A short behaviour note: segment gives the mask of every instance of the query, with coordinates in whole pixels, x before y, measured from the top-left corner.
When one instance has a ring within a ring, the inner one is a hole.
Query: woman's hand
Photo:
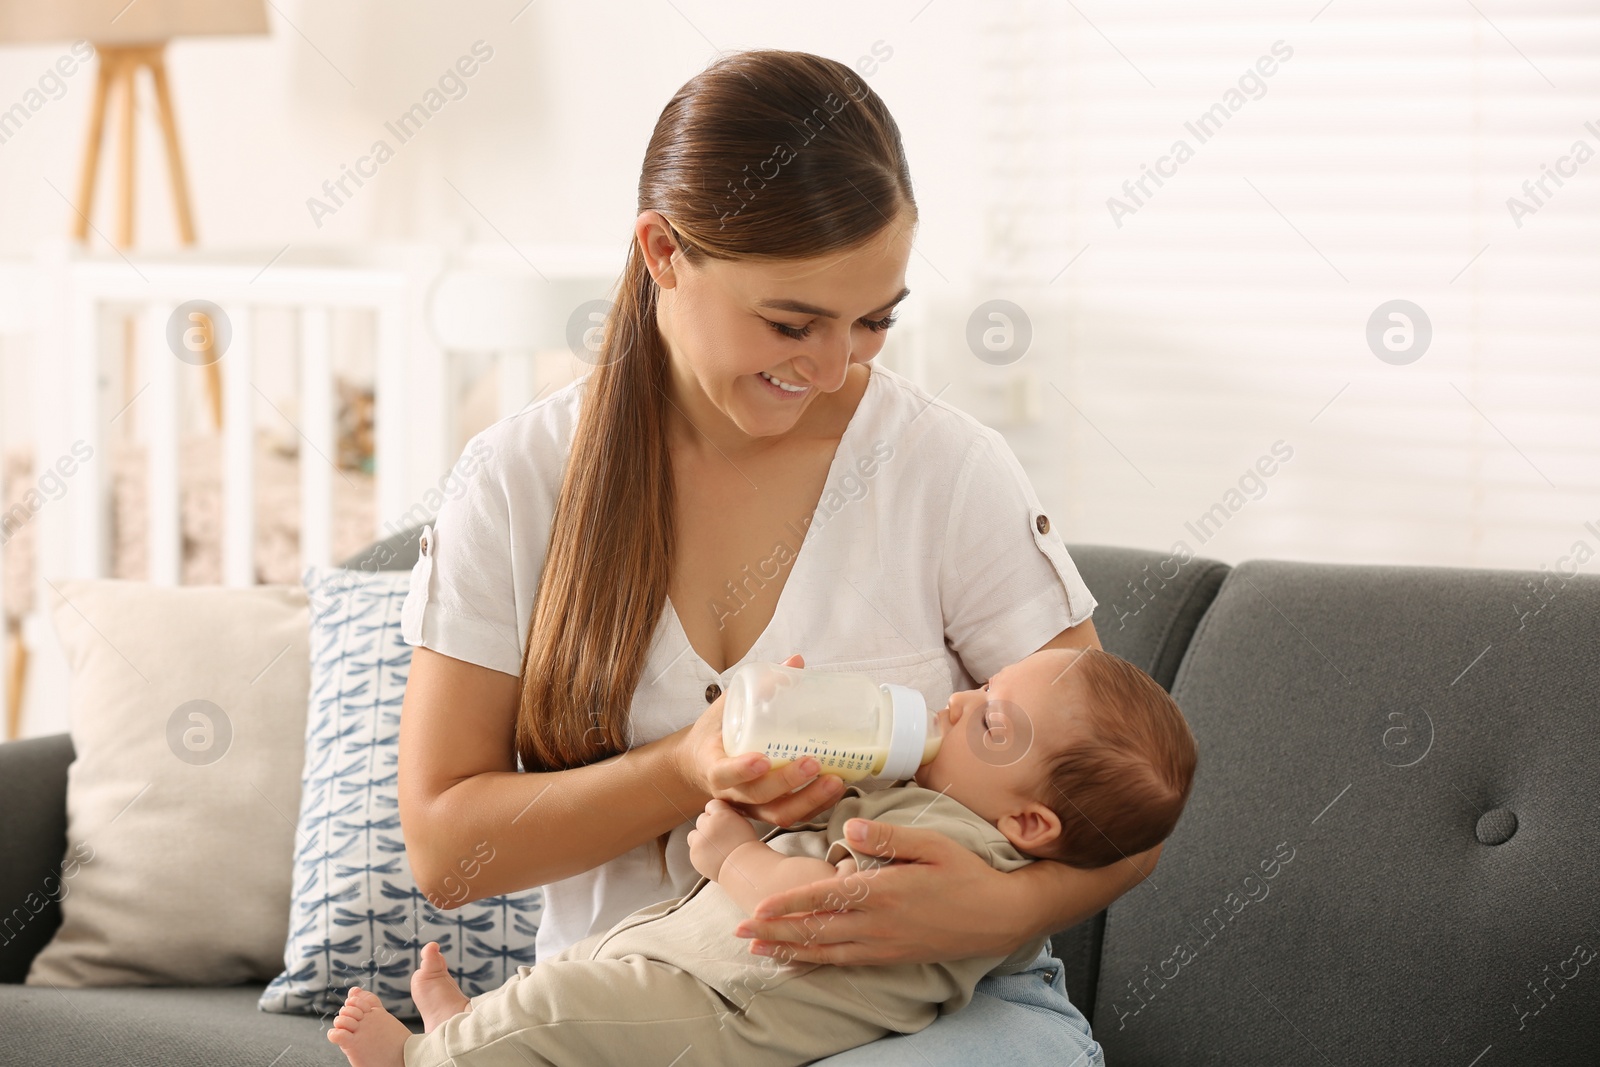
[[[1019,916],[1029,914],[1018,896],[1018,885],[1011,875],[995,870],[981,857],[940,832],[854,818],[845,823],[852,845],[893,863],[864,871],[850,873],[770,896],[759,903],[753,915],[736,926],[736,935],[754,939],[750,951],[790,961],[838,964],[920,963],[980,956],[1007,956],[1029,941],[1031,932],[1019,926]]]
[[[711,797],[729,802],[744,815],[781,827],[804,821],[835,804],[845,789],[842,780],[834,775],[818,775],[819,763],[810,755],[775,769],[764,755],[753,753],[730,758],[722,745],[722,719],[726,692],[715,700],[692,726],[680,732],[679,762],[685,777]],[[784,662],[785,666],[803,667],[803,658],[797,653]]]

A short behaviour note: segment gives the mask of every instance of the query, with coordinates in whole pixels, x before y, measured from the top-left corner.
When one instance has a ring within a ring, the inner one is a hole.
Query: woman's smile
[[[771,394],[786,400],[793,400],[802,398],[810,392],[810,386],[797,386],[792,383],[783,383],[782,379],[778,379],[763,371],[756,374],[763,384],[762,388]]]

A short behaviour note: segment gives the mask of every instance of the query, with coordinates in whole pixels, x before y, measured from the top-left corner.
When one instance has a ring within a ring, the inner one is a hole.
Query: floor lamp
[[[181,36],[264,34],[268,32],[264,0],[52,0],[47,4],[32,0],[0,0],[0,44],[66,41],[92,43],[99,62],[74,212],[73,235],[80,242],[88,239],[108,106],[114,91],[117,96],[118,157],[113,198],[117,206],[116,246],[132,248],[135,231],[136,82],[140,68],[148,72],[166,153],[180,243],[194,246],[196,237],[178,129],[164,61],[166,42]],[[220,369],[216,360],[203,365],[213,424],[220,429],[222,419]]]
[[[59,59],[56,70],[64,73],[84,51],[80,42],[92,44],[99,62],[73,221],[73,237],[84,242],[88,237],[108,103],[115,87],[118,97],[119,152],[114,199],[117,205],[116,245],[132,248],[135,230],[135,87],[138,70],[148,71],[163,136],[181,244],[191,246],[197,242],[176,119],[164,62],[166,43],[179,36],[265,35],[269,28],[262,0],[0,0],[0,45],[74,42],[72,53]],[[19,736],[27,656],[18,626],[8,619],[7,737]],[[215,360],[204,365],[213,424],[220,428],[222,419],[220,369]]]

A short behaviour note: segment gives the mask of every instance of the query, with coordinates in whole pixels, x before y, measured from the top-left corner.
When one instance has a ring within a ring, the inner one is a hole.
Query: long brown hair
[[[630,745],[629,710],[666,597],[675,542],[673,477],[666,436],[667,354],[656,324],[657,287],[636,240],[632,241],[604,326],[603,344],[588,379],[562,483],[522,665],[522,690],[514,740],[525,769],[539,772],[585,765],[625,751]],[[806,258],[851,249],[878,234],[902,211],[916,214],[900,133],[882,100],[843,63],[803,52],[754,49],[719,58],[680,88],[664,107],[649,141],[639,181],[638,211],[657,210],[665,217],[687,261]],[[668,835],[659,838],[663,878]]]

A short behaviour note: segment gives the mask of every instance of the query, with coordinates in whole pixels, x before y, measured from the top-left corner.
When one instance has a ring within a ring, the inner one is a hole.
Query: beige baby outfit
[[[778,961],[749,953],[749,941],[732,933],[746,915],[715,882],[702,878],[687,895],[638,910],[604,932],[589,936],[531,967],[523,966],[500,988],[471,998],[471,1010],[450,1018],[431,1034],[410,1036],[403,1047],[406,1067],[527,1067],[537,1065],[737,1064],[761,1067],[805,1064],[897,1032],[912,1033],[967,1004],[982,976],[1020,972],[1036,959],[1046,939],[1039,937],[1007,957],[980,957],[940,963],[847,966]],[[858,901],[872,892],[873,869],[884,862],[847,844],[842,830],[847,819],[859,817],[942,832],[1006,873],[1033,861],[1017,851],[995,827],[950,797],[908,782],[870,792],[851,785],[824,819],[772,831],[763,838],[777,852],[837,861],[853,854],[860,870],[847,895]]]

